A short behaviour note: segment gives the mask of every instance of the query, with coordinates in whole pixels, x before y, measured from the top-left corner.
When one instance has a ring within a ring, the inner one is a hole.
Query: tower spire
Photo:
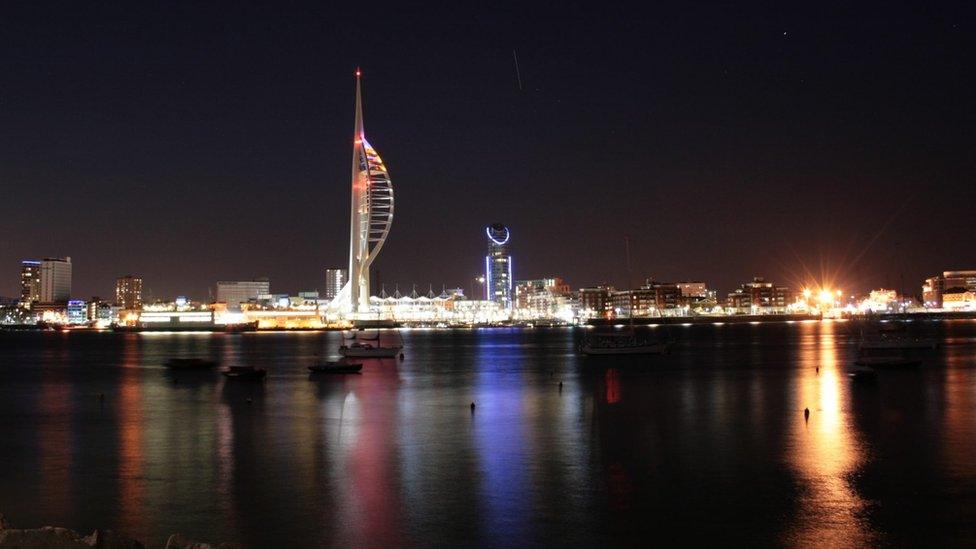
[[[362,72],[358,67],[355,72],[356,82],[356,91],[353,147],[351,169],[350,236],[349,279],[346,285],[333,301],[334,307],[351,314],[354,319],[370,312],[370,291],[369,268],[385,241],[392,223],[393,215],[393,187],[385,165],[377,152],[365,138],[363,117]]]

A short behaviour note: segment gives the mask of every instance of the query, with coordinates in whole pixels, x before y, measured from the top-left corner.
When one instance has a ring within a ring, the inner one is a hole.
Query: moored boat
[[[308,370],[313,373],[322,373],[345,374],[359,373],[362,369],[363,365],[359,363],[329,362],[308,366]]]
[[[637,337],[632,334],[605,334],[586,337],[581,343],[579,349],[581,353],[591,356],[610,355],[655,355],[666,354],[670,348],[670,343],[661,341],[650,341]]]
[[[859,349],[864,350],[901,350],[924,349],[928,350],[937,348],[937,344],[935,340],[928,338],[896,337],[883,337],[877,338],[865,339],[860,342]]]
[[[342,356],[360,358],[393,358],[402,352],[402,346],[377,346],[367,343],[356,342],[349,345],[343,345],[339,347],[339,352]]]
[[[172,358],[165,363],[166,367],[172,370],[205,370],[214,368],[218,364],[214,361],[198,358]]]
[[[265,369],[260,368],[256,368],[252,366],[231,366],[220,373],[230,379],[253,380],[259,380],[264,378],[267,373]]]
[[[907,356],[866,356],[858,358],[855,362],[857,366],[875,369],[884,368],[911,368],[921,366],[921,359],[908,357]]]

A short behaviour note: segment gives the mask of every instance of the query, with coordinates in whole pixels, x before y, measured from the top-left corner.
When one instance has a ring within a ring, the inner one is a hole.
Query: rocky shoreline
[[[144,549],[145,545],[136,540],[110,530],[101,530],[97,529],[85,537],[70,529],[50,526],[32,529],[16,529],[9,523],[4,515],[0,512],[0,548],[33,549],[31,548],[78,549],[96,548],[101,549]],[[164,549],[238,549],[240,545],[227,543],[213,544],[193,540],[178,533],[170,535]]]

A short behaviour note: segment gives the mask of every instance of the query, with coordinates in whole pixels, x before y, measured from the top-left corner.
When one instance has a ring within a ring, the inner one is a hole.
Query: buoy
[[[809,408],[805,408],[804,413],[805,420],[808,421],[810,413]]]

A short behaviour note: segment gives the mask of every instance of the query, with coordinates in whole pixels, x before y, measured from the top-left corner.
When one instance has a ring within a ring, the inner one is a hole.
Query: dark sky
[[[250,8],[209,2],[148,8],[137,4],[104,7],[24,2],[0,15],[0,295],[17,295],[20,259],[69,254],[74,260],[74,294],[110,296],[117,275],[141,274],[152,297],[205,296],[216,280],[270,276],[273,291],[292,292],[322,286],[324,266],[347,264],[349,184],[355,67],[361,64],[367,81],[366,133],[389,167],[396,191],[395,225],[375,267],[387,284],[468,286],[483,264],[486,224],[497,220],[511,226],[516,279],[559,275],[576,287],[607,281],[625,284],[624,234],[631,237],[635,278],[702,279],[724,292],[755,275],[794,285],[825,274],[853,291],[884,285],[917,289],[922,277],[946,269],[976,268],[973,213],[976,196],[974,81],[976,20],[963,3],[903,9],[887,5],[834,9],[816,2],[801,10],[787,2],[764,8],[725,7],[614,7],[591,1],[592,11],[557,2],[530,7],[465,9],[460,2],[428,11],[403,2],[399,11],[368,2],[289,7]],[[523,89],[519,88],[512,51],[517,50]]]

